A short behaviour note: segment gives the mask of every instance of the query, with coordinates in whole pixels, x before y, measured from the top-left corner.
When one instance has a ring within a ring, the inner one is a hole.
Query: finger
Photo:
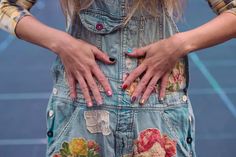
[[[132,50],[129,50],[125,53],[129,56],[132,57],[136,57],[145,56],[147,51],[148,51],[149,47],[150,46],[144,46],[146,47],[136,48]]]
[[[103,87],[106,92],[106,93],[108,96],[112,96],[112,90],[108,80],[98,66],[97,64],[92,70],[92,72],[99,82]]]
[[[100,92],[96,83],[91,73],[88,73],[84,76],[86,76],[86,79],[87,83],[89,86],[91,90],[98,105],[102,105],[103,101],[102,103],[102,98]]]
[[[72,101],[76,100],[77,96],[76,87],[76,81],[74,77],[71,73],[66,73],[66,77],[69,87],[70,92],[70,96],[72,100]]]
[[[158,76],[160,75],[155,75],[151,80],[148,85],[139,103],[141,104],[139,105],[144,105],[147,100],[153,91],[153,90],[155,87],[160,77]]]
[[[146,70],[146,66],[144,64],[140,64],[137,68],[132,71],[134,72],[131,72],[122,85],[122,89],[124,90],[129,86],[130,86],[131,83],[139,76]]]
[[[131,102],[133,103],[139,96],[143,89],[146,87],[152,76],[152,73],[149,71],[147,71],[144,76],[143,76],[141,80],[138,84],[138,85],[135,90],[131,98]],[[149,86],[148,88],[150,88]]]
[[[92,107],[93,105],[91,97],[89,93],[89,90],[86,82],[82,76],[79,75],[81,74],[77,74],[77,79],[79,83],[80,87],[81,90],[84,96],[86,102],[89,107]]]
[[[95,58],[107,64],[112,64],[116,63],[116,59],[112,57],[110,57],[105,53],[100,50],[96,47],[92,49],[92,50],[94,54]]]
[[[166,92],[166,88],[168,83],[169,73],[166,73],[163,77],[161,81],[159,95],[159,99],[162,100],[164,99]]]

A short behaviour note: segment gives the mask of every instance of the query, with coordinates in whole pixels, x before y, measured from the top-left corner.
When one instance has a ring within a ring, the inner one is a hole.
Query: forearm
[[[16,35],[20,38],[24,40],[35,44],[48,49],[56,53],[60,52],[59,51],[59,48],[63,46],[63,43],[67,43],[65,42],[72,39],[72,37],[71,36],[64,32],[47,26],[43,24],[33,17],[31,16],[25,16],[20,20],[16,26]]]
[[[236,17],[234,14],[228,13],[222,13],[222,14],[218,16],[214,19],[207,23],[199,27],[192,30],[176,34],[175,37],[182,43],[181,46],[183,50],[184,55],[197,50],[213,46],[217,44],[222,43],[228,40],[236,37]]]

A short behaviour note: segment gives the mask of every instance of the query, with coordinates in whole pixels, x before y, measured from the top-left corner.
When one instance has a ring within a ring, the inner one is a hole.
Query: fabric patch
[[[161,135],[160,131],[157,129],[153,128],[149,128],[141,132],[138,137],[134,142],[134,157],[149,157],[147,156],[154,157],[172,157],[176,155],[176,141],[172,140],[166,135],[165,134]]]
[[[111,131],[109,127],[109,112],[104,110],[94,110],[90,111],[85,111],[84,114],[84,118],[86,122],[87,129],[88,129],[90,133],[102,133],[104,135],[108,135],[112,132]]]
[[[100,149],[99,145],[94,141],[92,140],[86,140],[83,138],[74,138],[68,143],[69,142],[65,142],[63,143],[59,152],[53,155],[53,157],[100,157],[99,153]]]

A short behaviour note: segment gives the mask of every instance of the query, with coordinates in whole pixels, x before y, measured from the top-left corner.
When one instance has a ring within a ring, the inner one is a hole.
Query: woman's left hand
[[[144,47],[139,48],[135,49],[130,53],[126,52],[127,55],[131,57],[136,57],[145,56],[145,57],[141,64],[135,69],[131,72],[122,85],[122,88],[125,89],[130,86],[133,81],[143,73],[145,73],[141,79],[131,97],[131,102],[134,102],[140,95],[143,90],[144,92],[141,98],[139,104],[143,105],[149,97],[153,90],[154,90],[155,86],[159,80],[161,81],[159,94],[159,98],[161,101],[164,97],[169,75],[170,72],[177,62],[179,58],[185,55],[185,50],[183,47],[183,42],[175,36],[171,37],[151,44]]]

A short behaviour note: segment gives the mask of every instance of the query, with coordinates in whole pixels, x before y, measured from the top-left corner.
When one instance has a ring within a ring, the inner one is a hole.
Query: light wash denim
[[[186,78],[186,86],[176,91],[168,92],[163,102],[157,98],[158,93],[153,93],[144,106],[140,106],[137,102],[131,104],[128,92],[121,89],[121,85],[123,81],[124,74],[131,72],[137,65],[137,59],[133,58],[129,63],[132,68],[127,68],[127,56],[123,53],[130,48],[141,47],[170,36],[178,31],[173,21],[167,12],[163,5],[158,6],[160,11],[160,16],[154,18],[146,13],[136,12],[126,26],[122,25],[122,21],[127,13],[125,9],[125,0],[97,0],[87,9],[83,10],[76,14],[74,20],[70,22],[67,29],[68,33],[75,37],[86,41],[96,46],[108,54],[108,55],[117,59],[116,65],[106,65],[101,62],[97,61],[100,67],[110,82],[113,92],[113,97],[108,97],[102,88],[99,87],[105,103],[99,107],[94,100],[95,105],[91,108],[87,107],[81,91],[78,84],[77,89],[78,100],[72,101],[69,96],[69,90],[65,75],[64,68],[59,57],[52,66],[54,86],[48,105],[47,112],[48,145],[47,152],[47,157],[195,157],[195,128],[193,111],[187,94],[188,78],[188,65],[187,58],[181,59],[185,66]]]

